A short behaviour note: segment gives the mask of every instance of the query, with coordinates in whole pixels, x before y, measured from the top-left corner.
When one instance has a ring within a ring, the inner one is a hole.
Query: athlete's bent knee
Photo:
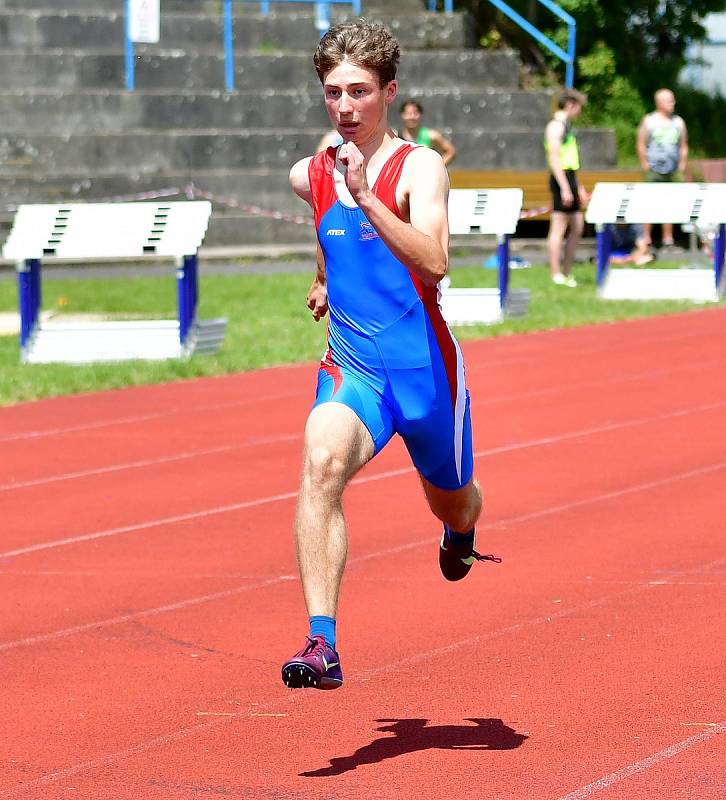
[[[340,490],[344,487],[346,474],[346,464],[345,459],[324,444],[313,446],[308,450],[304,464],[303,473],[303,482],[313,490],[326,492]]]

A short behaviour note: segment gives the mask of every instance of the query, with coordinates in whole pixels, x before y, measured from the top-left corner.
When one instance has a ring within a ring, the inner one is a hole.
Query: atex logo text
[[[344,236],[345,234],[345,229],[329,229],[326,234],[328,236]]]

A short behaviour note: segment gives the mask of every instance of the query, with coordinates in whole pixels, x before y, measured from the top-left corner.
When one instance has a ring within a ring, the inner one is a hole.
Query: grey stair
[[[0,51],[0,88],[35,88],[75,90],[94,88],[123,88],[125,84],[125,62],[121,53],[87,52],[76,50]],[[454,54],[443,51],[412,52],[402,58],[398,77],[401,84],[426,88],[449,88],[453,85],[474,90],[479,87],[518,88],[518,62],[512,52],[468,50]],[[138,89],[222,89],[224,85],[224,54],[188,53],[182,50],[160,50],[155,52],[140,52],[136,60],[136,85]],[[274,90],[295,88],[310,92],[319,89],[320,84],[308,53],[256,53],[242,52],[235,55],[235,87],[240,90]]]
[[[39,171],[46,175],[52,174],[62,164],[65,170],[74,170],[79,177],[118,170],[121,166],[136,173],[159,174],[182,170],[242,169],[251,164],[267,168],[288,168],[296,161],[312,153],[323,131],[307,129],[245,129],[232,131],[175,131],[114,134],[79,134],[69,137],[36,135],[0,138],[0,155],[5,163],[5,175]],[[472,169],[512,168],[537,169],[545,166],[541,131],[526,129],[493,130],[472,127],[455,133],[459,162]],[[612,155],[611,143],[595,132],[587,131],[580,138],[584,163],[593,168],[607,166]]]
[[[0,48],[83,48],[92,42],[95,49],[106,48],[121,53],[124,45],[125,16],[119,12],[67,13],[37,11],[24,14],[0,11]],[[272,13],[268,15],[242,13],[240,4],[235,4],[234,47],[239,50],[244,49],[261,50],[268,49],[313,51],[319,38],[312,13]],[[465,15],[421,14],[415,18],[386,15],[385,22],[397,36],[404,50],[413,47],[439,49],[470,47],[474,45],[473,29]],[[221,52],[223,46],[223,23],[221,15],[163,13],[161,19],[160,46]],[[345,19],[344,13],[335,13],[333,21]]]
[[[320,84],[311,62],[318,36],[310,3],[272,4],[269,17],[259,14],[259,3],[235,1],[235,92],[226,93],[220,0],[162,0],[162,27],[159,45],[136,46],[136,92],[125,92],[124,0],[0,0],[0,192],[0,240],[12,219],[11,208],[22,202],[87,201],[182,189],[188,184],[210,193],[215,204],[205,245],[311,244],[316,240],[307,206],[290,192],[288,174],[292,162],[310,154],[330,124],[324,111]],[[403,44],[398,100],[389,113],[391,124],[398,125],[398,103],[409,96],[424,104],[426,124],[444,131],[458,146],[456,169],[543,169],[542,131],[549,116],[550,94],[519,90],[519,62],[513,52],[474,49],[472,20],[465,14],[430,14],[422,0],[371,0],[362,4],[365,16],[387,22]],[[595,168],[614,164],[614,139],[609,131],[582,131],[579,138],[585,166]],[[351,11],[342,5],[334,8],[334,20],[344,18]]]
[[[328,126],[328,119],[322,103],[320,90],[309,92],[287,90],[271,93],[261,103],[256,92],[236,92],[228,94],[216,90],[150,92],[140,90],[131,93],[117,90],[49,91],[41,90],[0,90],[0,116],[3,132],[21,134],[29,131],[62,135],[82,133],[109,133],[121,131],[167,130],[171,121],[177,129],[260,128],[273,129],[294,124],[301,128],[321,129]],[[549,94],[488,88],[453,92],[441,89],[417,89],[404,96],[418,100],[424,106],[427,123],[432,127],[456,133],[473,125],[485,123],[488,129],[497,130],[514,126],[543,128],[549,117]],[[393,125],[397,127],[398,102],[389,116]]]

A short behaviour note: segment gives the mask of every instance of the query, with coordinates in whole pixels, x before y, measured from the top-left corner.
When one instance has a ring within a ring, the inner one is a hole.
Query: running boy
[[[282,666],[283,682],[293,688],[336,689],[344,680],[336,647],[336,610],[347,549],[347,535],[341,500],[346,484],[397,433],[402,436],[419,474],[428,505],[445,526],[438,553],[441,571],[447,580],[463,579],[479,556],[474,550],[474,528],[482,508],[481,492],[473,476],[470,414],[461,351],[443,319],[437,301],[437,286],[448,266],[447,174],[438,152],[397,139],[388,126],[387,111],[396,98],[399,44],[384,26],[360,20],[333,26],[321,40],[313,61],[322,84],[326,110],[345,143],[298,162],[290,172],[292,189],[312,206],[319,242],[317,274],[308,295],[308,305],[316,321],[329,312],[328,347],[319,368],[316,400],[306,423],[301,484],[295,522],[297,558],[311,628],[305,646]]]

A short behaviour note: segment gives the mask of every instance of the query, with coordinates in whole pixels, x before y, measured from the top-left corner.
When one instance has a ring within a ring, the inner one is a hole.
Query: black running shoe
[[[491,561],[499,564],[502,559],[493,555],[481,555],[474,550],[474,539],[469,543],[456,545],[452,543],[444,529],[440,545],[439,556],[439,565],[444,578],[449,581],[457,581],[462,579],[467,575],[475,561]]]

